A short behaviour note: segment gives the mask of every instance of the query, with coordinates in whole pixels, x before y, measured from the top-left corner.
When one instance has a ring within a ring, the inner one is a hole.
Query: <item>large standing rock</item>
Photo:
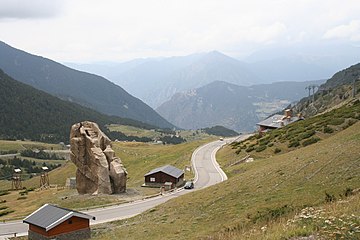
[[[101,131],[96,123],[86,121],[80,123],[74,124],[71,129],[70,138],[70,157],[77,167],[76,178],[76,186],[79,194],[108,194],[124,192],[126,189],[126,185],[127,173],[120,159],[116,157],[114,152],[111,147],[111,140]]]

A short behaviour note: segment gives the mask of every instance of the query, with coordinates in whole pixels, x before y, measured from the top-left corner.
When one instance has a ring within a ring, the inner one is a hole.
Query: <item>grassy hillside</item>
[[[197,147],[209,141],[209,139],[206,140],[196,141],[175,145],[158,145],[130,142],[126,143],[122,142],[113,143],[113,148],[117,156],[121,158],[128,172],[127,193],[108,196],[79,196],[75,190],[63,189],[67,178],[75,176],[76,169],[74,164],[69,161],[61,167],[54,170],[49,173],[50,184],[60,187],[41,191],[36,190],[27,193],[22,196],[20,191],[10,191],[8,195],[1,196],[1,190],[11,189],[11,181],[0,181],[0,220],[24,216],[30,213],[45,203],[54,203],[64,207],[75,208],[82,208],[107,204],[120,203],[126,201],[143,198],[145,196],[159,193],[159,189],[155,188],[145,188],[141,187],[144,181],[144,175],[152,169],[163,165],[170,164],[182,169],[187,165],[191,165],[190,161],[192,153]],[[40,180],[38,176],[25,181],[21,184],[28,189],[34,188],[38,188]],[[185,178],[189,179],[193,177],[193,173],[186,171]],[[1,212],[10,210],[15,212],[2,216]],[[8,207],[2,211],[1,206]],[[1,203],[4,199],[6,203]],[[39,199],[39,193],[42,197]]]
[[[176,135],[186,140],[187,141],[196,141],[205,139],[209,138],[211,133],[206,133],[206,131],[202,130],[178,130],[174,131],[169,129],[151,129],[141,128],[133,126],[115,124],[111,124],[106,127],[112,132],[120,132],[126,135],[130,138],[134,136],[141,138],[149,138],[153,140],[159,140],[165,136]]]
[[[288,239],[299,236],[320,235],[325,239],[335,239],[338,233],[338,238],[359,239],[360,235],[360,197],[351,190],[360,188],[360,153],[358,149],[360,145],[360,123],[357,123],[336,134],[311,145],[286,153],[244,164],[235,165],[234,174],[224,183],[177,198],[133,218],[112,223],[110,232],[100,227],[95,232],[96,239],[267,239]],[[228,156],[235,151],[228,147],[222,149],[218,157]],[[302,212],[307,216],[312,216],[307,218],[300,217]],[[322,216],[316,220],[311,214]],[[225,158],[220,162],[228,162]]]
[[[5,153],[9,151],[16,151],[18,152],[22,150],[29,149],[46,149],[61,150],[62,148],[62,146],[58,144],[51,144],[38,142],[28,141],[14,141],[0,140],[0,154]]]
[[[256,134],[252,137],[242,142],[234,142],[231,146],[235,152],[231,152],[231,156],[228,161],[221,163],[225,166],[235,165],[243,160],[248,156],[257,159],[265,158],[284,153],[310,145],[323,140],[351,126],[360,120],[360,101],[353,99],[354,100],[341,107],[314,117],[288,125],[280,129],[274,130],[262,135]],[[229,174],[231,174],[231,169],[227,169]]]

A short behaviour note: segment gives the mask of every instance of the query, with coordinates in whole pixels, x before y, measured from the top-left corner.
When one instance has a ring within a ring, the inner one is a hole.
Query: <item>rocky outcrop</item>
[[[96,123],[87,121],[75,124],[71,127],[70,140],[70,155],[71,161],[77,166],[76,179],[76,187],[79,194],[105,194],[120,193],[126,191],[126,186],[127,172],[119,158],[115,157],[115,154],[111,146],[111,141],[100,129]]]

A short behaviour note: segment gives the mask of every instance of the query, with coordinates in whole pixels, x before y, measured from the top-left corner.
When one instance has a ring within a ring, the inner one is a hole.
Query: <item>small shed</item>
[[[184,171],[173,166],[169,165],[166,165],[152,170],[146,174],[144,175],[145,179],[145,182],[143,186],[152,187],[159,187],[163,186],[166,182],[171,182],[173,187],[178,187],[184,184]]]
[[[91,237],[90,232],[90,219],[95,220],[95,217],[83,213],[49,204],[45,204],[37,210],[24,219],[23,222],[29,224],[28,237],[29,240],[38,240],[55,239],[59,240],[74,239],[87,239]]]

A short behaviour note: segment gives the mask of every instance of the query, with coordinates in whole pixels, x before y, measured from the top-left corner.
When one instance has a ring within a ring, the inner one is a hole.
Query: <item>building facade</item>
[[[166,183],[172,182],[172,188],[182,186],[184,183],[184,171],[170,165],[165,165],[167,166],[160,167],[152,170],[146,174],[144,175],[145,181],[144,185],[142,186],[151,187],[161,187]]]
[[[60,240],[75,239],[79,240],[83,239],[87,239],[91,237],[90,228],[90,219],[95,220],[95,217],[79,212],[64,208],[61,208],[50,204],[46,204],[40,208],[30,215],[22,221],[29,224],[28,237],[29,240],[42,240],[55,239]]]

